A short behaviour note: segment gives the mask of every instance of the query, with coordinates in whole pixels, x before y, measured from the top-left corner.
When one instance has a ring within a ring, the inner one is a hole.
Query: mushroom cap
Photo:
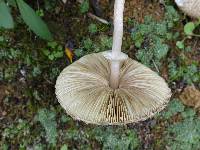
[[[200,16],[200,0],[175,0],[176,3],[181,10],[189,16],[195,18],[199,18]]]
[[[110,65],[110,61],[104,57],[103,53],[93,53],[95,54],[90,54],[83,57],[78,60],[64,69],[59,76],[56,82],[56,93],[58,100],[61,105],[66,111],[70,116],[77,120],[81,120],[87,123],[97,124],[102,125],[118,125],[136,122],[148,119],[161,110],[165,107],[171,96],[171,91],[168,87],[164,79],[159,76],[154,72],[145,66],[138,62],[128,57],[121,65],[120,74],[119,88],[114,90],[109,85]]]

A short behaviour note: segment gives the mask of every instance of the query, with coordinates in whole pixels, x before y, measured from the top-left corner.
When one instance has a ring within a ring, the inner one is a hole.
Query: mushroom
[[[61,105],[71,117],[77,120],[81,120],[88,123],[103,125],[120,125],[145,120],[162,110],[168,102],[171,96],[171,91],[168,87],[167,83],[163,79],[150,69],[136,61],[130,58],[125,54],[121,52],[122,39],[123,33],[123,13],[125,0],[115,0],[114,11],[114,30],[112,51],[108,51],[86,55],[64,69],[59,76],[56,82],[56,92],[57,98]]]
[[[181,10],[189,16],[195,18],[200,18],[200,1],[198,0],[175,0],[176,3]]]

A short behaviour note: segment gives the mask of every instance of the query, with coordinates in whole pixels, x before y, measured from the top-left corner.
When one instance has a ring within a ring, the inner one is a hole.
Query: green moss
[[[108,127],[106,128],[96,128],[91,132],[94,132],[90,135],[95,137],[94,138],[99,142],[102,143],[102,149],[105,150],[121,150],[121,149],[125,150],[129,150],[129,149],[133,150],[138,148],[140,143],[140,142],[135,131],[133,130],[123,130],[122,128],[118,128]]]
[[[111,50],[112,46],[112,38],[104,35],[101,35],[95,38],[97,39],[93,40],[92,40],[89,38],[84,39],[81,43],[81,44],[80,48],[76,49],[75,48],[75,52],[76,56],[81,57],[88,54],[96,52],[96,53],[99,52],[107,50]]]
[[[173,36],[171,32],[171,30],[175,25],[179,19],[179,16],[176,11],[172,6],[166,6],[166,11],[165,16],[163,21],[155,21],[152,17],[148,16],[145,17],[144,22],[143,24],[134,23],[134,29],[131,34],[131,36],[134,42],[136,47],[138,48],[138,52],[136,54],[137,59],[141,61],[144,64],[148,66],[155,67],[155,65],[160,66],[160,62],[167,54],[169,50],[169,45],[168,47],[167,42],[168,40],[172,40]]]
[[[80,12],[82,13],[86,13],[89,9],[89,1],[88,0],[84,0],[82,4],[80,6]]]
[[[42,49],[43,54],[48,57],[48,59],[52,61],[55,60],[59,59],[59,58],[63,57],[64,53],[63,47],[56,42],[54,40],[53,42],[49,42],[47,43],[47,47]]]
[[[36,115],[36,120],[39,121],[44,128],[46,133],[47,141],[51,144],[55,146],[55,145],[57,141],[57,135],[58,137],[57,128],[57,124],[55,119],[56,115],[55,113],[46,109],[41,109],[40,111],[39,109],[37,116]]]
[[[65,143],[61,148],[60,150],[68,150],[68,147]]]
[[[164,111],[161,113],[160,114],[161,117],[165,119],[168,119],[177,114],[184,111],[185,107],[180,100],[176,99],[174,99],[170,101],[167,107],[166,111]]]
[[[176,65],[174,61],[170,61],[169,66],[168,64],[169,72],[169,78],[171,82],[174,81],[178,81],[182,80],[187,83],[190,84],[194,83],[198,83],[200,80],[200,72],[198,70],[198,63],[194,61],[190,64],[185,64],[186,60],[187,59],[181,60],[179,57],[178,61],[179,67],[177,64]]]
[[[200,148],[200,118],[188,118],[190,119],[186,119],[182,122],[171,125],[168,129],[168,134],[166,138],[168,147],[172,150],[178,150],[176,149],[183,150],[199,150]]]
[[[195,117],[196,113],[195,110],[194,110],[191,108],[187,108],[186,110],[181,113],[181,115],[184,119],[191,118]]]
[[[97,33],[98,31],[96,24],[93,24],[93,23],[89,25],[88,29],[91,34]]]
[[[30,131],[30,126],[28,122],[24,120],[20,119],[19,119],[14,123],[9,125],[5,128],[4,129],[1,136],[2,139],[0,141],[0,149],[1,147],[2,141],[4,144],[2,146],[5,147],[5,144],[8,143],[9,143],[9,145],[15,144],[15,142],[19,143],[20,147],[26,147],[30,141],[31,140],[25,138],[30,135],[31,129]]]

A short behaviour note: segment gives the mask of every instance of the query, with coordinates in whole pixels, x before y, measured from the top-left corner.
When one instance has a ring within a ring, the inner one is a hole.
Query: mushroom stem
[[[114,88],[112,89],[117,89],[119,86],[119,82],[120,68],[120,62],[118,61],[113,61],[112,59],[110,67],[111,68],[110,83],[110,87]]]
[[[120,67],[120,59],[119,59],[121,55],[122,38],[123,36],[123,16],[124,6],[125,0],[115,0],[114,11],[114,26],[113,41],[112,50],[112,54],[111,54],[113,59],[111,61],[110,70],[111,68],[110,81],[110,85],[113,89],[117,89],[119,87],[119,83]]]

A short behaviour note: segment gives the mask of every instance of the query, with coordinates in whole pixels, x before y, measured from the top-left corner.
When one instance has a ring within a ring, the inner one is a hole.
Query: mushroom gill
[[[128,58],[120,64],[119,88],[114,89],[109,86],[110,70],[110,60],[105,57],[103,53],[94,54],[86,55],[63,70],[57,80],[56,85],[56,94],[59,101],[62,106],[74,119],[81,120],[87,123],[106,125],[112,124],[113,125],[126,124],[128,123],[141,121],[153,116],[156,113],[162,110],[168,102],[171,95],[171,91],[168,87],[163,78],[160,77],[154,72],[145,66],[134,60]]]

